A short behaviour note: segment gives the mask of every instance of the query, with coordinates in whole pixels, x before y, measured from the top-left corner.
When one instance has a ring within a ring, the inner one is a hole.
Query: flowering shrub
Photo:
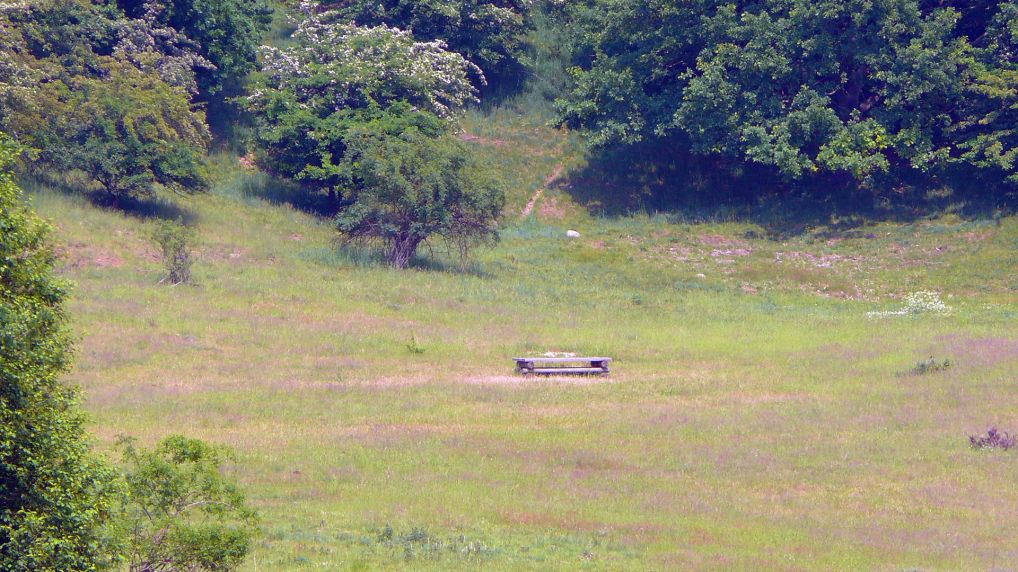
[[[427,41],[441,39],[448,43],[449,48],[482,67],[489,76],[510,77],[517,72],[525,53],[524,39],[531,26],[530,17],[534,4],[533,0],[346,0],[342,2],[322,1],[309,3],[334,7],[337,16],[363,26],[375,26],[383,24],[411,31],[418,40]]]
[[[160,18],[166,7],[150,0],[143,4],[141,13],[138,18],[122,18],[113,23],[119,37],[119,41],[114,50],[114,55],[123,60],[130,62],[145,73],[156,75],[169,85],[184,88],[192,97],[198,93],[196,70],[212,70],[216,67],[208,60],[198,53],[197,46],[184,35],[173,28],[163,25]]]
[[[417,108],[446,118],[466,103],[476,101],[476,90],[469,77],[472,72],[483,81],[483,72],[459,54],[449,51],[443,41],[416,42],[409,31],[387,26],[363,27],[337,20],[335,11],[315,13],[312,3],[304,2],[301,7],[305,14],[292,37],[296,45],[283,48],[262,47],[264,83],[247,100],[256,108],[268,104],[272,91],[287,92],[299,106],[323,115],[351,108],[361,108],[377,105],[383,107],[394,101],[407,101]]]
[[[944,303],[936,292],[926,291],[921,291],[912,293],[905,297],[905,307],[896,311],[871,312],[867,313],[867,317],[874,318],[893,316],[918,315],[925,314],[935,314],[944,315],[950,313],[952,308]]]
[[[368,125],[372,131],[398,135],[410,128],[435,138],[448,132],[456,112],[469,102],[476,101],[476,90],[469,78],[472,73],[480,77],[480,70],[459,55],[446,50],[442,41],[418,42],[406,31],[385,26],[359,27],[339,19],[333,10],[315,14],[314,3],[304,2],[301,7],[304,13],[293,35],[293,43],[283,48],[263,47],[263,67],[244,103],[256,118],[258,138],[265,152],[260,159],[264,167],[280,175],[300,181],[311,191],[329,195],[334,211],[343,206],[342,191],[350,187],[350,171],[342,165],[351,131]]]
[[[936,292],[926,291],[920,291],[908,295],[905,300],[906,304],[904,309],[907,314],[948,314],[952,309],[944,303]]]
[[[303,2],[303,16],[293,35],[293,44],[283,48],[263,47],[263,69],[246,103],[256,118],[259,138],[265,151],[261,158],[263,165],[276,173],[299,181],[311,191],[327,195],[339,229],[347,238],[381,243],[391,266],[408,266],[420,245],[439,237],[462,253],[496,237],[496,222],[505,201],[501,186],[451,133],[457,111],[477,97],[471,75],[484,79],[480,69],[439,41],[417,42],[409,31],[382,25],[364,28],[345,21],[337,11],[316,12],[317,2]]]

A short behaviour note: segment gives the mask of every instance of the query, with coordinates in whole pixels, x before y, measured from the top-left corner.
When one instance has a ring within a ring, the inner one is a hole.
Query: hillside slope
[[[742,221],[688,224],[671,215],[595,218],[568,176],[584,162],[577,140],[506,110],[469,117],[464,136],[504,170],[511,192],[500,244],[464,265],[437,252],[410,271],[395,272],[372,263],[371,255],[338,247],[330,223],[291,207],[267,179],[223,156],[216,190],[206,197],[163,197],[149,214],[185,219],[197,230],[196,286],[160,285],[161,263],[149,237],[158,219],[97,208],[83,199],[42,188],[33,192],[33,205],[57,226],[66,277],[76,282],[71,310],[81,352],[70,380],[83,385],[102,446],[127,433],[149,443],[174,431],[234,446],[240,454],[231,470],[247,488],[265,523],[249,570],[350,569],[733,569],[990,568],[1017,560],[1018,499],[1013,452],[973,451],[966,437],[992,426],[1018,431],[1018,219],[968,220],[953,216],[913,222],[807,228],[786,238],[768,239],[768,229]],[[526,380],[513,376],[510,357],[550,351],[611,355],[618,365],[610,379]],[[952,311],[874,316],[902,309],[908,293],[935,291]],[[953,363],[944,371],[917,376],[907,371],[930,356]]]

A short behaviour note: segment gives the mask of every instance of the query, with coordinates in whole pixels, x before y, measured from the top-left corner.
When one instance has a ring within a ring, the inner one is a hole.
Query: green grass
[[[845,233],[821,226],[783,240],[768,240],[767,229],[740,221],[690,225],[663,214],[598,219],[554,184],[525,219],[519,212],[559,164],[567,171],[582,163],[578,142],[567,134],[528,122],[505,107],[466,121],[477,147],[505,171],[512,188],[501,242],[464,268],[440,255],[403,273],[379,267],[369,253],[339,249],[330,224],[287,205],[288,192],[220,157],[217,190],[208,196],[166,198],[186,210],[197,234],[196,286],[160,286],[162,266],[150,237],[156,221],[94,207],[82,199],[41,188],[33,192],[33,205],[57,225],[64,275],[76,283],[69,311],[80,340],[77,367],[69,377],[84,388],[99,444],[105,450],[121,433],[149,442],[175,432],[233,446],[240,456],[229,471],[242,482],[263,518],[263,530],[245,570],[393,570],[985,569],[1013,564],[1018,514],[1015,452],[973,451],[966,437],[992,426],[1018,431],[1018,218],[976,222],[951,216],[908,224],[878,223]],[[616,357],[614,375],[603,380],[524,380],[513,376],[511,356],[567,350]],[[938,291],[952,313],[870,318],[867,312],[899,310],[907,293]],[[898,375],[929,356],[950,360],[952,367],[925,377]],[[565,229],[579,230],[583,238],[565,239]]]

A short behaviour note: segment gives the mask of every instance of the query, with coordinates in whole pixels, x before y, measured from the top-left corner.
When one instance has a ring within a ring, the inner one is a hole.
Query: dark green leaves
[[[232,570],[238,567],[248,552],[255,529],[256,515],[246,504],[244,496],[233,481],[223,476],[223,465],[232,458],[228,450],[197,440],[175,435],[166,438],[153,450],[138,450],[130,439],[123,442],[128,502],[126,506],[125,519],[130,549],[128,555],[132,570]]]
[[[64,298],[63,285],[52,276],[53,253],[47,241],[48,228],[22,205],[20,195],[9,170],[18,150],[0,133],[0,569],[8,571],[65,570],[94,570],[107,564],[116,554],[105,531],[114,508],[116,478],[111,469],[91,456],[83,428],[83,418],[77,404],[77,392],[57,380],[67,365],[70,349],[62,306]]]
[[[369,125],[352,131],[348,139],[348,150],[344,161],[353,182],[349,198],[352,204],[337,217],[338,229],[349,238],[376,240],[384,244],[388,263],[401,268],[407,266],[420,244],[440,237],[463,254],[473,246],[496,237],[498,219],[504,204],[504,194],[498,182],[478,164],[464,145],[451,137],[432,137],[411,128],[399,134],[390,134]]]
[[[770,166],[794,180],[821,174],[845,173],[860,181],[897,168],[939,173],[956,167],[992,169],[1014,177],[1015,141],[1015,17],[1018,13],[1014,3],[931,3],[914,1],[771,0],[733,3],[599,0],[574,6],[571,16],[579,28],[574,91],[559,104],[563,121],[590,131],[594,145],[635,142],[645,137],[678,133],[688,138],[695,152],[733,157]]]

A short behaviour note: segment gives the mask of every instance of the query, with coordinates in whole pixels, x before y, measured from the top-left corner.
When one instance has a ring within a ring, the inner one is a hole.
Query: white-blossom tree
[[[471,80],[472,73],[483,83],[483,71],[459,54],[449,51],[444,41],[417,42],[409,31],[387,26],[363,27],[338,19],[333,11],[317,13],[310,2],[301,5],[303,16],[293,34],[294,45],[283,48],[263,47],[263,84],[247,99],[256,108],[265,103],[267,91],[288,91],[297,102],[313,108],[321,114],[376,104],[382,106],[395,101],[406,101],[423,110],[447,119],[467,102],[475,101],[477,91]]]
[[[313,2],[305,2],[290,45],[282,48],[264,47],[262,71],[245,102],[258,122],[258,135],[264,149],[263,164],[275,173],[304,182],[309,188],[340,199],[342,187],[350,182],[340,163],[345,153],[347,132],[353,127],[372,122],[386,124],[383,130],[396,135],[411,126],[432,137],[447,132],[457,112],[476,99],[477,89],[471,81],[472,74],[483,81],[482,71],[458,54],[447,50],[441,41],[417,42],[409,32],[388,26],[360,27],[342,20],[332,11],[317,13]]]
[[[301,182],[309,191],[329,197],[330,211],[338,214],[339,229],[348,237],[383,242],[388,261],[395,266],[407,266],[420,244],[440,236],[458,246],[471,245],[494,235],[495,224],[503,203],[501,189],[470,160],[469,151],[450,135],[458,112],[477,97],[471,76],[484,80],[481,70],[437,40],[420,43],[407,31],[387,26],[361,27],[343,20],[335,11],[316,12],[315,3],[306,1],[291,45],[283,48],[263,48],[263,70],[246,102],[257,120],[263,164],[275,173]]]
[[[321,0],[304,3],[307,8],[332,8],[334,16],[363,26],[390,25],[409,31],[420,41],[441,40],[447,43],[449,48],[481,67],[489,77],[497,80],[518,78],[526,50],[525,38],[530,29],[534,0]]]

